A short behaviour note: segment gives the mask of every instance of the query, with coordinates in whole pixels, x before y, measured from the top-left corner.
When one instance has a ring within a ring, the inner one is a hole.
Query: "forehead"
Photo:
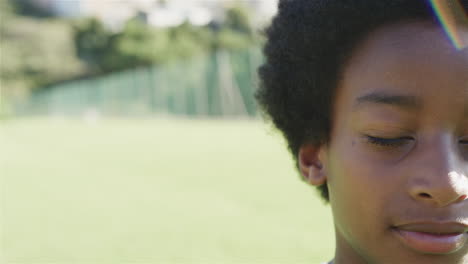
[[[335,104],[352,104],[352,100],[370,92],[381,91],[386,93],[409,94],[422,97],[426,101],[430,99],[445,100],[457,100],[461,103],[467,99],[468,83],[468,49],[459,50],[454,46],[441,27],[431,23],[416,22],[391,25],[383,27],[370,34],[367,38],[358,45],[345,66],[338,88]],[[468,28],[463,36],[468,38]]]
[[[350,63],[353,65],[347,69],[365,70],[369,68],[369,63],[374,62],[371,66],[376,66],[381,65],[387,68],[395,64],[399,67],[412,66],[429,66],[436,61],[450,67],[461,71],[465,70],[462,74],[466,75],[468,56],[468,48],[461,50],[457,49],[451,41],[443,29],[439,26],[429,22],[414,22],[410,23],[402,23],[383,27],[369,34],[367,38],[358,45],[351,57]],[[468,39],[468,27],[461,35]],[[421,69],[429,70],[429,67],[425,67]],[[382,68],[378,67],[376,70]]]

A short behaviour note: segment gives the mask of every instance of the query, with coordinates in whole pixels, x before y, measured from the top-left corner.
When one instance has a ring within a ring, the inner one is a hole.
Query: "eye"
[[[388,138],[374,137],[375,136],[366,135],[368,142],[375,145],[382,147],[399,147],[405,145],[409,141],[414,139],[410,137]],[[468,145],[468,141],[466,141],[467,143]]]
[[[464,139],[463,140],[459,140],[460,148],[460,152],[463,157],[468,158],[468,140]]]

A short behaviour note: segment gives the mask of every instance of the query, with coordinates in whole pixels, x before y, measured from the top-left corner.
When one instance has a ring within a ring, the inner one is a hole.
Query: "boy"
[[[305,181],[318,187],[323,198],[330,203],[333,214],[336,238],[335,264],[357,264],[366,263],[393,264],[397,263],[452,264],[468,263],[468,49],[459,43],[468,39],[468,25],[457,24],[457,39],[442,27],[434,11],[438,11],[434,1],[414,0],[285,0],[279,2],[279,12],[267,31],[267,42],[264,49],[266,61],[259,70],[261,85],[256,96],[262,109],[286,138],[290,150],[297,162],[299,171]],[[460,12],[466,15],[468,8],[468,0],[458,1]]]

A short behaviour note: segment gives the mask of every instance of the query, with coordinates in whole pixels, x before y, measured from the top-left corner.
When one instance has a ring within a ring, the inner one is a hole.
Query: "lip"
[[[456,222],[446,223],[423,222],[419,223],[413,223],[392,227],[392,231],[405,246],[422,253],[435,254],[448,254],[456,251],[463,247],[467,240],[468,234],[468,226],[465,224]]]

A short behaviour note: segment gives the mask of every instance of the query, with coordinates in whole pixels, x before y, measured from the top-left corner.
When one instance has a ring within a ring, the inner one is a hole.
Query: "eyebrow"
[[[372,92],[356,98],[355,103],[353,107],[353,112],[368,104],[382,104],[386,105],[395,106],[407,110],[411,110],[413,111],[421,109],[422,105],[421,99],[413,95],[409,95],[391,94],[380,92]]]

